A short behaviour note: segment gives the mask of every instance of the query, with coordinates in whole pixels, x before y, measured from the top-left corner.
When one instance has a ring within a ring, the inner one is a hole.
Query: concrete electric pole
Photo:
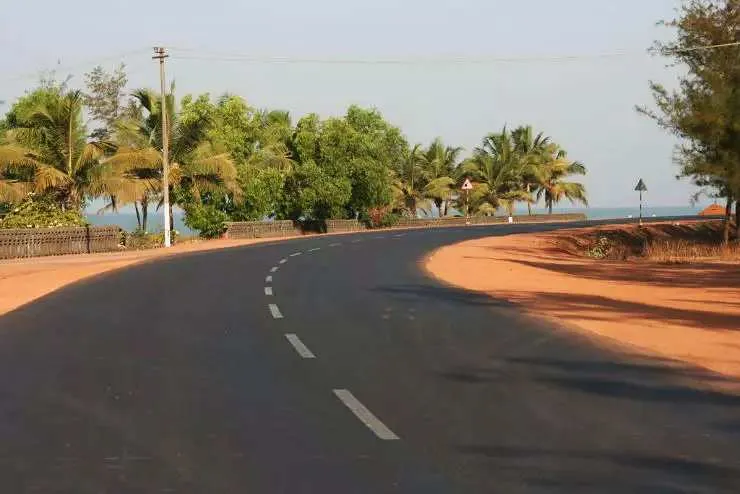
[[[169,165],[168,161],[169,145],[169,129],[165,74],[165,60],[168,56],[164,47],[155,47],[153,59],[159,60],[160,66],[161,98],[162,126],[162,165],[163,167],[162,176],[164,222],[164,247],[171,247],[171,238],[170,234],[171,230],[170,218],[169,183]]]

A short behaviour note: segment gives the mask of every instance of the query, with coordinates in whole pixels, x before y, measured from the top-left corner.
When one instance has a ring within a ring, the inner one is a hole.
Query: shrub
[[[360,221],[361,221],[371,228],[388,228],[394,226],[399,222],[400,218],[398,214],[392,212],[389,207],[383,207],[381,208],[373,208],[368,211],[366,215],[361,215]]]
[[[185,223],[189,228],[199,231],[199,235],[203,238],[219,238],[226,230],[226,222],[230,219],[227,214],[211,205],[191,205],[185,209]]]
[[[86,226],[87,222],[81,212],[76,210],[72,210],[62,211],[60,207],[50,199],[40,197],[30,196],[19,205],[11,209],[8,213],[0,222],[0,228],[8,229],[15,228],[42,228],[65,227],[73,227]]]

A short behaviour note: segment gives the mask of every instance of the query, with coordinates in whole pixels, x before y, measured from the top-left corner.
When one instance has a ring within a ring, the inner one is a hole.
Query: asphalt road
[[[160,260],[82,282],[0,318],[0,493],[126,494],[131,493],[605,493],[740,493],[740,398],[704,386],[715,377],[653,359],[631,357],[595,347],[591,342],[549,323],[524,316],[508,304],[445,286],[425,276],[417,263],[437,247],[473,237],[549,229],[553,226],[497,226],[317,237]]]

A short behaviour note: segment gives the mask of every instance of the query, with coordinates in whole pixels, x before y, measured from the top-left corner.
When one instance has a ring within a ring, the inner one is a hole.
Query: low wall
[[[0,259],[22,258],[71,254],[78,254],[115,251],[119,250],[120,235],[118,226],[91,226],[85,227],[30,229],[0,229]]]
[[[299,235],[304,231],[291,220],[283,220],[267,222],[258,221],[242,222],[226,222],[227,229],[225,236],[232,239],[253,238],[284,237]]]
[[[227,229],[225,237],[230,239],[296,236],[309,233],[332,233],[364,231],[368,229],[364,224],[356,220],[328,220],[324,221],[313,221],[302,224],[295,224],[291,221],[253,222],[236,222],[226,223]],[[508,223],[508,217],[498,216],[492,217],[472,217],[468,219],[461,217],[429,218],[402,218],[390,229],[425,228],[433,228],[472,225],[491,225]],[[540,223],[586,221],[586,214],[554,214],[546,215],[517,216],[513,217],[513,223]]]

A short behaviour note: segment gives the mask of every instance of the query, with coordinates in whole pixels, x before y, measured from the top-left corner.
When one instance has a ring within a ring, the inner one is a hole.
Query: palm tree
[[[490,134],[483,139],[482,145],[474,150],[473,157],[462,165],[462,174],[472,179],[476,184],[470,196],[470,205],[472,210],[480,214],[493,215],[499,207],[504,207],[511,216],[516,202],[527,200],[530,196],[523,187],[522,179],[523,169],[522,162],[517,152],[510,132],[505,127],[501,133]]]
[[[170,133],[170,192],[173,199],[168,213],[172,219],[172,203],[183,203],[190,199],[200,202],[203,194],[240,194],[236,181],[237,171],[229,154],[216,149],[208,142],[207,133],[211,123],[210,116],[200,114],[184,119],[175,111],[173,94],[167,94],[168,117]],[[147,206],[153,198],[158,198],[158,192],[161,188],[162,154],[162,136],[161,132],[162,112],[161,99],[153,91],[141,89],[134,92],[134,96],[143,111],[140,118],[121,121],[117,126],[116,138],[120,144],[118,151],[107,161],[121,176],[138,183],[141,194],[138,199],[145,217]],[[135,198],[128,196],[129,201]]]
[[[113,148],[109,143],[88,140],[86,128],[82,121],[83,96],[80,91],[59,90],[50,93],[26,114],[21,116],[19,125],[6,132],[5,140],[0,146],[0,200],[14,202],[29,192],[51,195],[62,209],[82,210],[86,198],[115,193],[116,181],[111,179],[100,159]]]
[[[554,205],[565,199],[573,203],[579,202],[587,206],[588,202],[585,187],[580,183],[563,181],[567,177],[573,175],[586,175],[586,168],[582,163],[568,160],[566,151],[555,144],[550,144],[548,148],[547,159],[539,168],[539,189],[537,195],[539,201],[543,196],[550,215]]]
[[[424,153],[423,167],[426,184],[423,195],[434,202],[441,216],[446,216],[448,212],[448,204],[452,197],[455,183],[454,177],[459,163],[459,156],[462,151],[461,147],[445,146],[441,138],[436,138]]]
[[[533,195],[537,193],[540,183],[538,178],[539,172],[539,167],[544,163],[551,140],[541,132],[535,135],[532,126],[520,126],[512,131],[511,135],[514,142],[515,149],[521,159],[522,171],[522,179],[524,187],[529,197],[526,201],[527,203],[528,215],[532,214],[531,208],[533,203],[536,202]]]
[[[424,176],[424,171],[423,167],[424,161],[422,146],[418,144],[411,149],[406,151],[402,161],[400,162],[395,171],[395,177],[393,185],[394,193],[398,207],[411,217],[415,218],[420,204],[423,200],[426,183]]]

